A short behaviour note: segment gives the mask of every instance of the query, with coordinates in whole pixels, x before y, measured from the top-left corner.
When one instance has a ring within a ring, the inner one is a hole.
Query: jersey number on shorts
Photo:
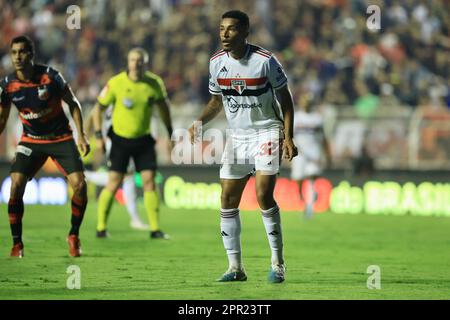
[[[260,156],[272,155],[272,142],[267,142],[260,145],[261,152],[260,150]]]

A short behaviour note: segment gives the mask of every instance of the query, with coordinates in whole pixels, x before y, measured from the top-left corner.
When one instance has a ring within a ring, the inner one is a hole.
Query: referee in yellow
[[[105,152],[105,142],[102,132],[102,113],[109,105],[113,104],[112,125],[108,133],[111,143],[111,147],[108,162],[109,171],[107,184],[100,194],[98,201],[98,214],[97,237],[102,238],[107,237],[106,222],[117,190],[121,184],[127,170],[130,158],[133,159],[136,171],[141,173],[142,182],[144,193],[144,203],[148,215],[150,227],[150,237],[154,239],[169,239],[168,235],[161,231],[159,224],[159,201],[155,186],[156,155],[155,150],[155,141],[150,133],[150,123],[154,106],[158,107],[159,113],[171,138],[172,132],[172,126],[168,99],[166,90],[162,79],[145,69],[149,59],[148,53],[142,48],[137,47],[128,52],[128,68],[110,79],[98,97],[93,116],[95,133],[99,148]]]

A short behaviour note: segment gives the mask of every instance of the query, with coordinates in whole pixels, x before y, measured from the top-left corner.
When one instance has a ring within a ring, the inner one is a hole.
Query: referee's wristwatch
[[[96,132],[95,130],[95,134],[94,132],[96,138],[98,139],[102,139],[103,137],[102,131],[101,130],[97,130]]]

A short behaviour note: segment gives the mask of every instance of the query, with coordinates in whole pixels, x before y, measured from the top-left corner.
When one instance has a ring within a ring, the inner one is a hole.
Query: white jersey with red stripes
[[[322,159],[322,154],[324,138],[323,131],[323,117],[318,113],[314,112],[308,113],[300,110],[295,112],[294,117],[294,140],[297,146],[299,146],[301,151],[299,155],[292,160],[291,169],[291,179],[296,180],[300,180],[321,175],[323,170]]]
[[[322,115],[317,112],[310,112],[308,113],[298,109],[294,114],[294,141],[301,148],[303,157],[311,160],[318,161],[322,155],[322,149],[324,137],[324,128],[323,130],[324,123]]]
[[[283,117],[281,109],[275,95],[275,90],[279,89],[287,84],[287,77],[282,67],[273,54],[266,50],[254,45],[248,44],[246,54],[239,60],[234,59],[228,52],[221,50],[215,53],[210,60],[209,90],[211,94],[218,95],[222,95],[223,104],[230,129],[283,129]]]

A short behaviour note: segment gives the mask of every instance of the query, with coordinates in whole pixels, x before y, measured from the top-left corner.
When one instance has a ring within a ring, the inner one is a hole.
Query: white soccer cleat
[[[130,227],[136,230],[140,230],[147,231],[149,230],[149,225],[143,223],[142,221],[138,220],[132,220],[130,223]]]

